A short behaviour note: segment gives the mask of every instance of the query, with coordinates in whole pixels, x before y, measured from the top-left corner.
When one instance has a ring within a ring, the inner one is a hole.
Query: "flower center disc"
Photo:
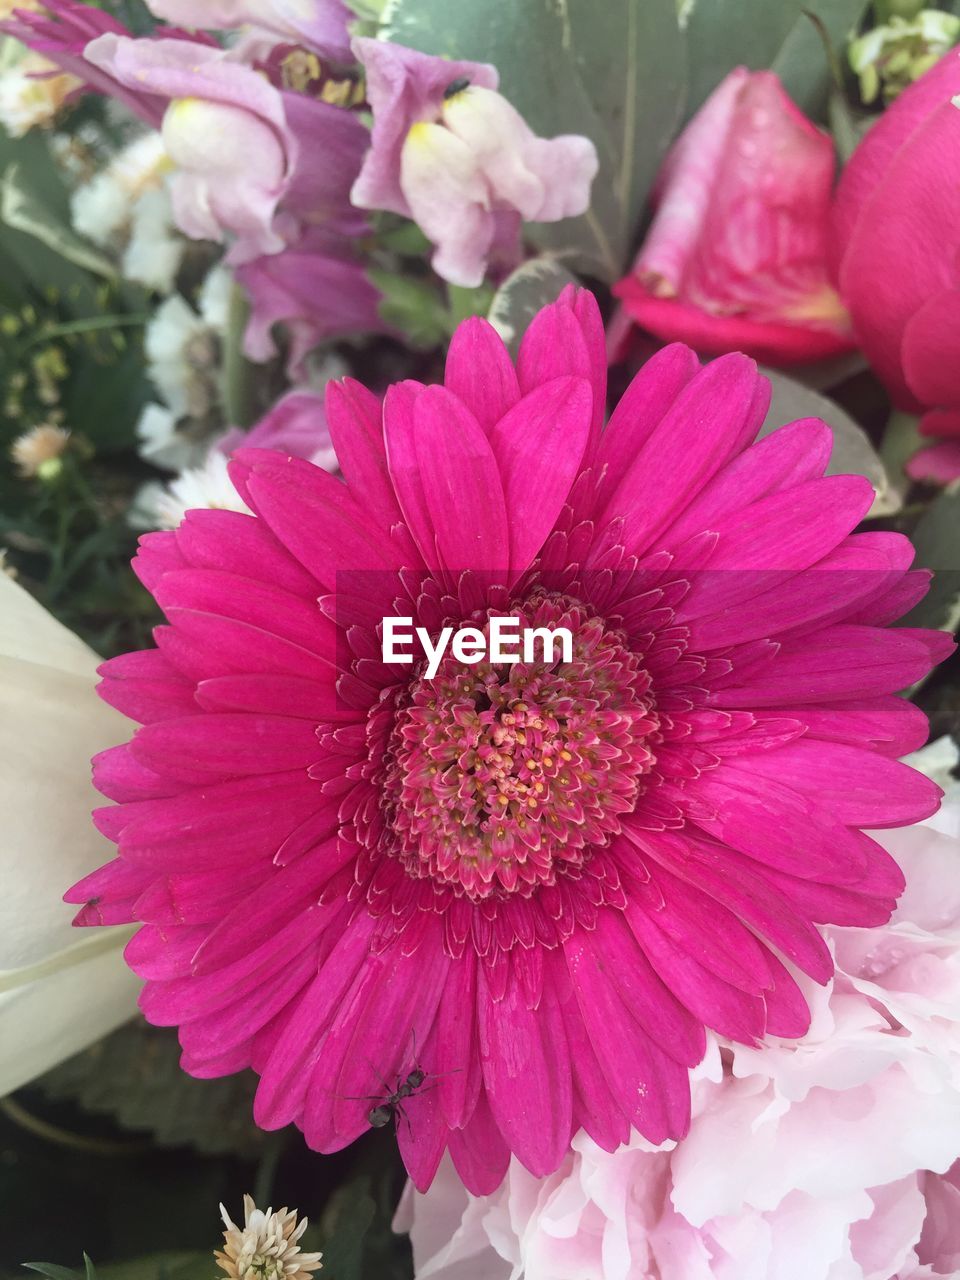
[[[525,628],[568,627],[573,637],[571,661],[546,661],[538,644],[539,661],[467,665],[446,654],[434,678],[415,678],[397,712],[387,757],[384,802],[387,819],[399,842],[396,851],[410,874],[450,885],[474,901],[517,892],[524,895],[583,864],[592,847],[605,845],[620,829],[620,817],[634,809],[642,778],[654,762],[650,739],[659,726],[649,689],[651,679],[619,634],[570,598],[540,594],[508,612]],[[469,620],[488,637],[490,612]]]

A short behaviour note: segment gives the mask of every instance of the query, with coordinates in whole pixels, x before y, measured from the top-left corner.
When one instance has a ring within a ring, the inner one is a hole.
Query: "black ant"
[[[346,1095],[354,1100],[373,1100],[378,1104],[368,1111],[367,1120],[372,1128],[383,1128],[392,1120],[396,1126],[402,1117],[410,1125],[409,1119],[403,1107],[403,1102],[421,1090],[428,1077],[426,1072],[420,1066],[416,1066],[403,1078],[398,1075],[395,1088],[391,1090],[388,1084],[381,1078],[380,1082],[387,1095],[385,1098],[379,1095]],[[413,1045],[413,1056],[416,1061],[416,1041],[414,1036]],[[440,1075],[434,1075],[432,1079],[440,1079]],[[446,1072],[441,1075],[455,1074],[453,1072]]]
[[[468,77],[461,77],[452,81],[445,89],[443,95],[443,99],[448,99],[456,95],[470,87],[471,82]]]
[[[397,1087],[368,1112],[367,1121],[374,1129],[386,1126],[392,1120],[397,1124],[401,1116],[406,1120],[409,1127],[409,1120],[403,1108],[403,1102],[421,1088],[426,1078],[426,1074],[421,1068],[416,1068],[408,1073],[405,1080],[397,1079]]]

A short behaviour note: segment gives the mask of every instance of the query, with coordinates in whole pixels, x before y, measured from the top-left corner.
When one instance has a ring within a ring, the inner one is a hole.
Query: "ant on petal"
[[[387,1096],[368,1112],[368,1123],[374,1128],[385,1127],[393,1118],[395,1125],[402,1116],[409,1126],[409,1120],[403,1108],[403,1102],[421,1088],[426,1078],[426,1073],[419,1067],[409,1072],[405,1080],[398,1079],[396,1089]]]
[[[402,1104],[412,1096],[422,1091],[427,1091],[423,1087],[428,1078],[428,1074],[421,1066],[417,1065],[407,1073],[405,1077],[397,1076],[395,1086],[392,1090],[382,1077],[378,1077],[386,1095],[352,1095],[353,1100],[371,1100],[377,1104],[368,1111],[367,1120],[372,1128],[383,1128],[392,1121],[396,1127],[402,1117],[410,1128],[410,1122]],[[440,1079],[442,1075],[454,1074],[454,1072],[445,1072],[440,1075],[429,1076],[433,1080]],[[416,1040],[414,1034],[413,1043],[413,1056],[416,1061]],[[426,1089],[435,1087],[431,1083]]]

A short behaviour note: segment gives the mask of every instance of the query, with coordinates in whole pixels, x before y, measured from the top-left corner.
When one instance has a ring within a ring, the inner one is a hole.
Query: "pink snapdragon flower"
[[[955,1277],[960,1267],[960,889],[956,873],[960,841],[922,825],[883,834],[882,841],[902,862],[908,886],[891,921],[881,928],[829,927],[825,935],[836,956],[837,974],[822,992],[805,984],[815,1016],[808,1034],[793,1044],[774,1040],[755,1050],[735,1043],[713,1044],[695,1075],[691,1132],[679,1143],[655,1147],[637,1138],[610,1154],[581,1133],[557,1173],[538,1181],[514,1160],[504,1184],[490,1197],[470,1197],[447,1162],[426,1196],[408,1189],[395,1225],[412,1233],[417,1280],[595,1280],[800,1280],[916,1280]]]
[[[354,16],[348,7],[338,0],[248,0],[147,0],[148,7],[157,17],[184,27],[212,30],[231,30],[248,25],[273,35],[279,40],[302,45],[319,53],[346,62],[350,61],[350,48],[347,24]]]
[[[832,213],[831,256],[839,288],[852,315],[857,338],[899,409],[922,414],[920,432],[940,441],[919,451],[906,468],[914,477],[946,484],[960,476],[960,110],[954,100],[960,92],[960,54],[953,49],[888,107],[857,148],[841,176]]]
[[[896,694],[954,648],[944,633],[888,626],[925,593],[928,575],[909,571],[913,548],[901,534],[853,532],[874,499],[862,476],[824,476],[832,439],[822,422],[803,420],[754,443],[769,406],[769,386],[746,356],[728,355],[702,368],[689,348],[670,346],[643,367],[604,428],[606,369],[601,318],[591,295],[571,290],[532,321],[514,362],[485,320],[461,324],[449,350],[444,387],[403,381],[380,400],[351,380],[327,389],[327,418],[343,478],[264,449],[236,453],[231,474],[252,515],[193,511],[176,531],[145,536],[135,567],[167,615],[153,648],[105,664],[103,696],[143,726],[96,762],[96,785],[115,802],[96,816],[119,856],[69,891],[81,924],[139,921],[126,959],[146,981],[141,1007],[152,1022],[178,1026],[187,1071],[213,1077],[251,1066],[261,1075],[255,1118],[271,1130],[295,1121],[315,1150],[338,1150],[369,1129],[380,1090],[422,1070],[424,1087],[406,1097],[396,1136],[415,1184],[428,1187],[446,1150],[471,1191],[491,1192],[515,1156],[535,1176],[559,1168],[578,1129],[611,1152],[638,1131],[653,1144],[682,1136],[690,1122],[689,1072],[705,1054],[707,1027],[746,1045],[807,1032],[809,1009],[794,972],[827,984],[834,962],[818,924],[882,925],[904,884],[897,864],[863,827],[896,827],[934,812],[941,789],[895,759],[925,741],[925,716]],[[465,666],[449,651],[433,677],[382,652],[385,617],[409,617],[431,637],[467,624],[486,634],[504,612],[528,627],[567,627],[571,655]]]
[[[244,351],[251,360],[264,361],[278,354],[272,331],[274,324],[284,323],[290,339],[286,368],[293,379],[303,375],[305,357],[322,341],[339,334],[382,332],[387,328],[379,315],[380,293],[367,277],[365,263],[344,239],[319,230],[310,231],[279,254],[260,257],[237,268],[236,277],[250,299],[251,313],[244,339]]]
[[[491,65],[437,58],[384,41],[358,37],[352,45],[366,71],[368,97],[374,116],[372,144],[353,190],[353,201],[360,208],[389,210],[413,218],[436,247],[432,262],[437,272],[453,283],[471,287],[481,283],[492,249],[515,247],[521,218],[530,221],[552,221],[585,213],[598,163],[595,148],[587,138],[573,135],[546,140],[537,137],[508,101],[496,92],[499,74]]]
[[[681,340],[708,354],[742,350],[769,364],[782,365],[819,359],[854,347],[849,320],[827,270],[827,226],[835,164],[832,142],[795,107],[772,71],[750,72],[741,67],[729,73],[685,129],[665,160],[656,185],[656,214],[630,273],[613,291],[622,298],[626,317],[664,341]]]
[[[175,39],[135,40],[110,33],[86,46],[86,60],[130,88],[156,96],[168,103],[162,122],[163,141],[178,170],[171,185],[175,219],[183,232],[194,237],[221,241],[228,232],[235,237],[228,260],[238,264],[285,249],[297,213],[348,234],[364,229],[364,220],[349,204],[348,193],[369,135],[352,113],[296,94],[281,92],[256,71],[233,60],[225,51]],[[282,219],[277,208],[284,199],[289,213]]]
[[[218,441],[217,449],[228,456],[241,447],[276,450],[294,457],[304,458],[328,471],[336,471],[338,464],[325,414],[323,393],[307,389],[295,389],[282,396],[268,413],[246,432],[235,427]]]
[[[123,24],[100,8],[77,0],[47,0],[43,10],[15,10],[14,16],[0,24],[0,30],[40,53],[63,70],[83,81],[89,89],[117,99],[153,129],[160,126],[167,103],[166,99],[139,86],[126,84],[111,74],[109,69],[96,66],[87,60],[85,53],[87,46],[104,34],[127,38],[132,35]],[[201,43],[210,43],[206,37],[185,37]],[[170,36],[184,34],[169,32]]]

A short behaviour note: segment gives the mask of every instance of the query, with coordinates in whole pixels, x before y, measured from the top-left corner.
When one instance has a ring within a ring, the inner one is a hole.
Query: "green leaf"
[[[485,284],[475,288],[464,287],[448,284],[447,288],[450,329],[454,329],[463,321],[472,317],[486,315],[493,300],[494,290]]]
[[[444,299],[437,290],[434,279],[422,279],[400,275],[384,269],[374,268],[368,271],[369,278],[382,295],[379,308],[382,319],[401,333],[413,347],[423,349],[442,345],[449,335],[448,312]]]
[[[362,21],[368,23],[379,23],[390,0],[346,0],[348,8]],[[355,35],[357,30],[352,29]]]
[[[65,314],[76,315],[91,311],[95,296],[94,281],[88,273],[52,250],[34,236],[13,228],[0,220],[0,278],[3,282],[6,304],[16,309],[29,302],[41,301],[47,306],[55,303]],[[13,164],[23,174],[32,193],[55,220],[65,223],[69,216],[68,194],[45,141],[37,131],[17,139],[10,138],[0,128],[0,173],[6,173]]]
[[[252,1104],[257,1080],[251,1072],[214,1080],[198,1080],[185,1074],[179,1066],[180,1050],[175,1034],[136,1019],[34,1082],[50,1099],[72,1099],[88,1111],[110,1114],[123,1128],[151,1131],[159,1146],[189,1146],[206,1154],[237,1153],[250,1158],[260,1155],[266,1136],[252,1122]]]
[[[258,367],[244,353],[244,339],[250,314],[250,302],[246,293],[237,283],[233,283],[230,294],[227,327],[222,346],[222,399],[226,422],[245,429],[253,425],[257,418],[255,388]]]
[[[415,223],[406,219],[400,219],[391,214],[380,215],[376,236],[377,243],[382,247],[402,257],[411,257],[420,259],[428,255],[432,250],[431,243]]]
[[[211,1250],[207,1252],[172,1252],[156,1253],[122,1262],[102,1266],[99,1270],[98,1280],[213,1280],[216,1270]]]
[[[168,1252],[152,1254],[119,1263],[108,1264],[97,1269],[88,1255],[83,1253],[85,1272],[46,1263],[23,1263],[24,1267],[46,1276],[50,1280],[210,1280],[215,1269],[211,1252]]]
[[[553,258],[539,257],[525,263],[508,277],[495,294],[488,315],[488,319],[514,354],[526,329],[536,313],[544,306],[554,301],[568,284],[578,283],[570,273]]]
[[[38,1273],[46,1277],[50,1280],[95,1280],[96,1274],[92,1263],[88,1256],[84,1254],[85,1271],[83,1272],[54,1264],[38,1262],[29,1262],[22,1264],[24,1268]]]
[[[773,391],[770,409],[760,433],[762,437],[784,424],[806,417],[820,418],[832,428],[834,444],[826,474],[863,474],[874,485],[876,496],[870,516],[890,515],[900,509],[900,496],[891,487],[882,462],[866,434],[848,413],[831,399],[779,372],[766,368],[761,371],[771,382]]]
[[[939,629],[954,632],[960,627],[960,490],[942,492],[929,506],[912,531],[911,539],[916,551],[916,566],[934,570],[934,575],[929,592],[902,621],[902,625]]]
[[[362,1177],[339,1189],[332,1196],[324,1212],[322,1223],[323,1249],[323,1269],[338,1280],[365,1280],[363,1269],[366,1235],[376,1215],[376,1204],[370,1192],[370,1178]]]
[[[121,329],[113,333],[113,340],[120,345],[106,353],[99,349],[72,347],[67,358],[71,372],[63,388],[62,400],[67,422],[73,430],[81,432],[93,443],[98,452],[114,453],[132,450],[136,443],[135,428],[141,410],[151,396],[151,390],[147,381],[139,332],[128,335]]]
[[[826,57],[818,32],[804,11],[810,11],[819,17],[834,46],[842,46],[866,10],[869,0],[738,0],[734,3],[723,3],[718,0],[694,0],[685,17],[689,56],[690,89],[686,113],[690,116],[730,71],[741,64],[753,70],[770,68],[779,75],[792,99],[806,112],[820,119],[825,109],[831,81]]]
[[[601,166],[593,185],[591,209],[583,217],[529,228],[530,237],[579,270],[611,282],[624,272],[639,226],[640,213],[662,157],[680,119],[685,95],[684,49],[674,0],[567,0],[537,4],[506,0],[488,0],[484,3],[451,4],[449,0],[395,0],[388,12],[387,38],[430,54],[494,63],[500,73],[500,89],[538,134],[547,137],[570,133],[587,135],[596,145]]]
[[[78,236],[67,223],[58,219],[39,194],[31,188],[19,164],[13,163],[6,169],[0,182],[0,217],[6,225],[36,238],[60,256],[86,271],[113,280],[117,277],[116,269],[109,259]]]

